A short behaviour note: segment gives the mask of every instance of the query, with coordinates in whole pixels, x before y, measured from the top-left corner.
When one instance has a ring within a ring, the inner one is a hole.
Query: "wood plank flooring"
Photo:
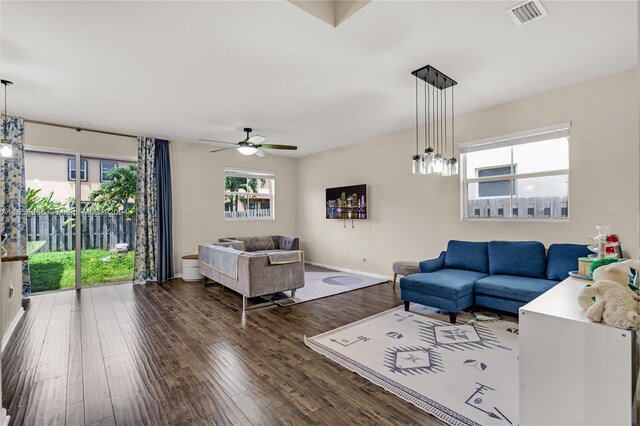
[[[25,315],[2,358],[3,404],[8,410],[12,424],[47,425],[235,424],[240,425],[317,424],[442,425],[440,421],[305,347],[302,336],[312,336],[400,305],[399,292],[384,284],[288,307],[272,307],[241,313],[241,296],[229,290],[222,292],[220,287],[174,280],[164,284],[107,286],[35,296],[25,302]]]

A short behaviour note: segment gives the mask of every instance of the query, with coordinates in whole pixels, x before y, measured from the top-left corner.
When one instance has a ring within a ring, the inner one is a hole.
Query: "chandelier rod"
[[[418,106],[418,77],[416,76],[415,84],[416,88],[415,90],[416,104],[416,155],[418,154],[419,150],[419,140],[418,125],[419,127],[418,120],[419,115]]]

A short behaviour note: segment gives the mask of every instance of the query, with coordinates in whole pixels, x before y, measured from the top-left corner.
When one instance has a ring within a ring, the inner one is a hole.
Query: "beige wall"
[[[72,129],[62,128],[26,122],[25,125],[25,145],[32,147],[43,147],[51,149],[58,149],[75,151],[79,151],[83,154],[91,154],[101,156],[109,156],[135,159],[137,156],[137,146],[135,138],[123,137],[85,131],[79,132]]]
[[[174,215],[174,253],[176,272],[180,273],[180,261],[182,255],[196,253],[198,244],[217,241],[219,237],[232,236],[277,235],[296,235],[297,193],[297,159],[270,155],[263,158],[252,156],[244,156],[233,150],[209,154],[211,147],[206,145],[182,142],[171,143],[172,176]],[[225,167],[242,168],[275,172],[275,220],[224,220],[224,171]]]
[[[412,129],[298,159],[277,156],[245,157],[232,150],[209,155],[210,146],[174,141],[171,146],[174,211],[174,252],[176,272],[180,273],[180,256],[196,252],[198,243],[214,241],[220,237],[277,234],[300,235],[307,259],[320,263],[389,276],[392,261],[403,259],[423,259],[436,256],[449,239],[487,240],[492,239],[537,239],[547,244],[560,241],[586,243],[586,236],[593,233],[595,225],[608,224],[621,238],[626,252],[635,255],[639,245],[638,134],[637,73],[632,71],[564,88],[458,117],[456,121],[458,141],[466,141],[571,121],[570,162],[570,220],[566,222],[460,222],[460,185],[457,177],[415,176],[410,173],[410,157],[414,150]],[[228,221],[223,218],[224,167],[276,171],[275,221]],[[79,150],[87,154],[136,157],[136,143],[133,139],[26,124],[26,141],[28,145]],[[368,184],[369,219],[343,228],[343,221],[324,219],[324,188],[361,183]]]
[[[638,82],[636,70],[543,93],[529,98],[456,117],[456,139],[461,142],[536,128],[568,121],[572,123],[570,145],[570,220],[566,222],[460,222],[460,183],[458,177],[416,176],[411,174],[410,156],[414,153],[414,128],[302,158],[298,164],[298,229],[307,259],[318,263],[390,276],[392,261],[406,259],[420,260],[437,256],[449,239],[486,240],[493,239],[518,240],[539,240],[546,244],[557,242],[587,243],[586,236],[593,234],[595,225],[611,225],[611,231],[619,234],[626,252],[636,256],[639,244],[639,207]],[[324,188],[361,183],[368,184],[369,220],[355,221],[355,228],[348,222],[345,230],[342,221],[324,219]]]
[[[174,228],[174,253],[176,273],[181,273],[181,256],[196,252],[199,243],[216,241],[220,237],[231,236],[270,235],[275,234],[294,235],[296,230],[297,160],[292,158],[269,156],[262,158],[244,156],[233,150],[209,155],[210,146],[185,142],[171,142]],[[230,167],[272,171],[276,172],[275,195],[275,220],[232,221],[224,219],[224,167]],[[137,154],[136,139],[88,132],[79,132],[69,129],[26,123],[25,128],[25,145],[55,149],[77,150],[89,155],[135,158]]]

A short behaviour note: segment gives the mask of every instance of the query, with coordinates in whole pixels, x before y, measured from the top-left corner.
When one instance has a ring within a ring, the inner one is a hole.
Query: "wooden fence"
[[[237,211],[224,211],[225,218],[239,219],[240,218],[271,218],[271,209],[251,209],[253,210]]]
[[[120,214],[82,214],[81,218],[82,222],[82,249],[111,249],[118,243],[129,243],[129,249],[135,248],[135,217],[129,217],[125,213]],[[39,252],[50,252],[75,250],[76,245],[75,238],[76,233],[75,218],[74,214],[50,213],[27,213],[27,227],[28,241],[45,241]]]
[[[509,215],[510,203],[510,197],[503,198],[493,198],[468,200],[468,218],[497,218],[501,217],[524,218],[548,218],[552,219],[568,217],[568,197],[518,197],[514,198],[512,216]]]

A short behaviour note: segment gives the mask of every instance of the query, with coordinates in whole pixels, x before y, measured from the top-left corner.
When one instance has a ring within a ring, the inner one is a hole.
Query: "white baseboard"
[[[6,346],[19,322],[22,318],[24,314],[24,308],[21,307],[18,313],[17,312],[7,329],[2,339],[1,344],[0,353],[4,352]]]
[[[315,262],[309,261],[305,261],[305,263],[311,265],[339,271],[366,276],[374,278],[387,280],[391,281],[393,278],[390,276],[388,276],[360,271],[344,268],[336,266],[322,264]]]

